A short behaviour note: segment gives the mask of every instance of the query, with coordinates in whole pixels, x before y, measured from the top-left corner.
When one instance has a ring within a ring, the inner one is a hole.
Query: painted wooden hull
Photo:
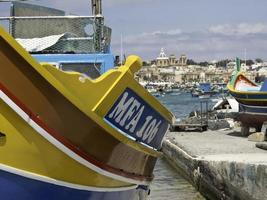
[[[267,106],[267,92],[255,91],[246,91],[238,90],[238,84],[242,81],[244,82],[244,86],[242,87],[258,87],[255,83],[246,78],[242,73],[238,73],[233,77],[231,81],[227,86],[228,89],[231,95],[239,102],[245,105],[263,106]]]
[[[250,127],[254,127],[260,129],[261,129],[262,124],[266,121],[267,121],[267,106],[256,106],[243,104],[239,104],[239,113],[236,119],[246,125]]]
[[[157,158],[161,154],[160,149],[163,138],[172,120],[173,115],[167,110],[141,86],[134,80],[133,74],[140,66],[141,60],[133,56],[128,59],[125,65],[116,70],[112,70],[95,80],[90,80],[77,73],[65,73],[47,64],[40,65],[0,27],[0,88],[1,116],[0,131],[5,135],[3,145],[0,150],[4,156],[0,157],[1,164],[20,170],[73,184],[75,180],[83,186],[121,188],[128,187],[132,185],[147,185],[153,180],[153,171]],[[106,195],[89,191],[84,197],[90,193],[97,198],[102,196],[111,199],[117,195],[118,199],[131,195],[134,190],[130,188],[129,192],[110,193]],[[70,168],[71,164],[75,167],[84,169],[73,170],[69,178],[64,168]],[[69,160],[65,163],[60,162],[65,159]],[[28,133],[32,136],[24,138]],[[15,141],[23,144],[15,145]],[[9,155],[16,155],[17,159]],[[81,184],[79,180],[85,180]],[[43,186],[41,182],[40,190]]]
[[[267,121],[267,92],[255,91],[242,91],[242,87],[245,89],[248,87],[253,89],[254,87],[258,89],[256,84],[248,79],[241,73],[237,73],[232,79],[230,83],[227,86],[230,93],[239,103],[239,113],[236,119],[236,120],[240,121],[244,125],[251,127],[256,127],[254,128],[260,129],[264,121]],[[240,82],[242,82],[242,85],[241,84]]]
[[[118,191],[97,191],[96,187],[95,190],[91,188],[90,190],[78,189],[62,186],[47,182],[36,180],[4,171],[0,171],[0,185],[1,199],[16,200],[16,199],[25,200],[48,200],[46,199],[53,200],[65,199],[86,200],[117,200],[134,199],[138,199],[139,195],[136,188],[126,190]],[[16,193],[13,193],[15,189]]]
[[[262,93],[258,92],[254,94],[248,93],[242,93],[230,91],[230,94],[239,102],[248,105],[263,106],[267,106],[267,93]]]
[[[28,122],[25,121],[25,116],[21,117],[7,104],[1,98],[0,103],[0,130],[1,134],[0,141],[0,153],[1,157],[0,172],[1,199],[32,199],[62,199],[68,195],[68,199],[91,199],[103,197],[110,198],[114,197],[121,199],[126,196],[131,197],[138,191],[137,186],[126,182],[118,181],[115,176],[111,177],[105,176],[103,171],[95,169],[91,169],[80,163],[65,153],[64,149],[60,150],[56,141],[50,142],[48,138],[45,138],[44,133],[40,134],[35,130],[34,122],[28,119]],[[72,155],[77,157],[79,155]]]

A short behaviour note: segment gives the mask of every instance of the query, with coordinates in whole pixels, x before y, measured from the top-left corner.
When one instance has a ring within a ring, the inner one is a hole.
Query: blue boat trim
[[[159,150],[146,144],[137,140],[136,138],[126,133],[119,129],[114,125],[112,124],[104,118],[104,121],[107,123],[123,135],[131,140],[135,141],[147,147],[156,151]]]
[[[90,199],[99,200],[113,200],[135,199],[138,194],[136,186],[127,188],[129,189],[121,188],[115,188],[112,192],[112,188],[105,191],[105,188],[99,188],[87,187],[93,190],[80,189],[58,185],[56,180],[52,183],[45,181],[39,180],[45,177],[33,179],[28,177],[34,177],[35,175],[31,174],[27,177],[19,174],[20,173],[13,173],[5,169],[0,169],[0,185],[1,199],[16,200],[18,199],[23,200],[48,200],[68,199],[83,200],[92,200]],[[59,183],[62,181],[58,181]]]
[[[101,74],[102,74],[110,69],[114,68],[114,56],[111,54],[103,54],[98,53],[100,54],[32,54],[33,57],[39,62],[56,63],[60,64],[61,63],[101,63]]]
[[[260,92],[267,92],[267,79],[266,77],[260,89]]]
[[[239,103],[239,110],[240,112],[249,113],[255,114],[266,115],[267,117],[267,107],[265,106],[255,106],[247,105]]]
[[[117,129],[133,138],[137,141],[145,144],[151,147],[156,149],[160,149],[164,135],[165,135],[169,127],[168,122],[156,111],[147,103],[132,90],[130,88],[126,88],[125,90],[117,100],[109,111],[104,118],[107,122]]]
[[[255,94],[243,93],[245,94],[241,93],[237,93],[233,92],[230,91],[231,95],[236,98],[243,99],[249,99],[247,100],[251,99],[258,100],[262,100],[267,99],[267,94],[263,94],[259,92],[257,93],[259,94]]]

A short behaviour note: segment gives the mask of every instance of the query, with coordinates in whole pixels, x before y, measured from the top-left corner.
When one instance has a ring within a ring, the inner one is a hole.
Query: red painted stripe
[[[153,180],[153,176],[145,176],[127,172],[120,169],[115,168],[100,161],[93,157],[93,156],[89,155],[83,151],[77,146],[75,145],[69,140],[62,135],[58,133],[42,121],[42,120],[39,116],[35,114],[24,104],[14,95],[0,82],[0,90],[1,90],[19,107],[37,124],[53,137],[69,149],[74,152],[78,155],[92,164],[102,169],[115,174],[121,176],[139,181],[151,181]]]
[[[257,84],[256,84],[243,75],[241,74],[239,74],[236,78],[234,85],[234,88],[236,88],[237,83],[241,81],[241,80],[246,81],[247,84],[251,86],[257,86]]]

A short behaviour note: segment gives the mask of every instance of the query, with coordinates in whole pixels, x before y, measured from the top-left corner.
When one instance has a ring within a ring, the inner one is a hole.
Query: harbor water
[[[220,96],[214,96],[210,98],[206,99],[201,99],[197,97],[192,97],[191,93],[185,92],[180,92],[176,93],[172,93],[161,95],[157,97],[159,101],[165,105],[168,109],[172,111],[178,121],[186,117],[193,111],[200,111],[201,109],[201,102],[202,104],[202,108],[204,112],[206,109],[206,102],[209,109],[210,108],[215,104],[215,103],[219,97]]]
[[[179,172],[164,159],[160,159],[157,163],[154,172],[155,178],[151,186],[151,193],[149,199],[154,200],[187,200],[202,200],[204,199],[190,183],[179,174]],[[205,100],[197,98],[192,98],[191,93],[182,92],[180,93],[173,93],[162,95],[157,97],[161,102],[173,112],[178,120],[187,117],[189,113],[193,111],[200,110],[201,101],[208,102],[208,107],[210,107],[215,103],[214,99],[209,99]],[[206,110],[206,104],[205,107]]]
[[[204,199],[191,184],[178,173],[174,167],[172,167],[164,158],[159,160],[158,161],[156,167],[154,171],[155,178],[151,186],[151,193],[149,197],[149,200],[204,200]]]

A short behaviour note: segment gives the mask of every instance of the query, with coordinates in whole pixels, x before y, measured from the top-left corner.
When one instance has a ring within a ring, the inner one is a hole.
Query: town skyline
[[[229,58],[223,58],[216,60],[207,60],[209,59],[198,60],[194,58],[188,57],[187,54],[182,53],[178,54],[172,54],[174,53],[168,54],[166,54],[164,48],[161,48],[157,56],[154,58],[147,60],[143,60],[143,63],[146,65],[152,64],[157,62],[157,59],[161,57],[166,57],[166,59],[170,59],[178,61],[182,59],[182,57],[185,57],[187,66],[188,65],[193,65],[208,66],[208,64],[217,64],[220,66],[227,66],[225,65],[229,62],[235,62],[237,58],[241,61],[240,62],[245,64],[246,62],[246,65],[250,66],[254,64],[261,63],[267,63],[267,60],[263,59],[259,57],[253,58],[247,58],[249,57],[243,58],[237,57]]]

